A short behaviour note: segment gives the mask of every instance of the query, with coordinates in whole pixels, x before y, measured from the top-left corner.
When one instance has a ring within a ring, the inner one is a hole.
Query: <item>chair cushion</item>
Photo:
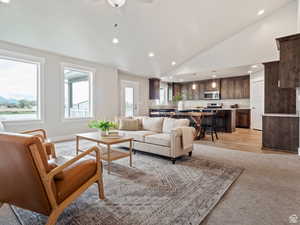
[[[159,133],[161,134],[157,134],[146,136],[145,138],[145,142],[147,143],[159,145],[170,147],[171,145],[171,135],[166,133]]]
[[[185,127],[189,126],[190,122],[188,119],[179,119],[165,118],[163,123],[163,127],[162,132],[164,133],[168,133],[170,134],[172,130],[177,128],[180,127]]]
[[[156,118],[144,117],[143,120],[143,129],[146,130],[152,131],[154,132],[161,133],[162,131],[162,127],[164,119],[165,118],[158,117],[160,118]]]
[[[120,130],[135,131],[139,130],[139,120],[137,119],[120,119],[119,122],[119,128]]]
[[[96,174],[97,166],[97,164],[95,160],[91,159],[89,160],[85,160],[79,161],[75,163],[69,167],[63,170],[64,178],[63,180],[55,180],[56,191],[57,195],[57,200],[60,204],[62,202],[69,196],[73,193],[81,186],[85,183],[92,177]]]
[[[136,141],[144,142],[146,136],[156,134],[156,132],[149,131],[145,130],[139,131],[121,131],[123,130],[119,131],[119,134],[125,137],[130,138],[134,138],[135,142]]]

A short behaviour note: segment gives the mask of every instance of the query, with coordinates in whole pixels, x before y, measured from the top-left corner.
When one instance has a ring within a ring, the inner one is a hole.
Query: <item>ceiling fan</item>
[[[114,8],[120,8],[126,4],[127,0],[94,0],[95,2],[100,3],[105,3],[105,2],[107,3]],[[143,3],[153,3],[154,0],[136,0]]]

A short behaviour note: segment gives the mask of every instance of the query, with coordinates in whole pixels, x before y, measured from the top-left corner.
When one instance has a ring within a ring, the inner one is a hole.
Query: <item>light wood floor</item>
[[[219,140],[214,140],[216,141],[212,143],[211,136],[207,134],[205,138],[198,141],[195,142],[201,144],[202,144],[219,147],[221,148],[228,149],[243,151],[259,153],[268,154],[272,153],[273,154],[291,154],[282,151],[262,150],[262,131],[247,129],[237,128],[235,132],[231,133],[224,133],[218,132]]]

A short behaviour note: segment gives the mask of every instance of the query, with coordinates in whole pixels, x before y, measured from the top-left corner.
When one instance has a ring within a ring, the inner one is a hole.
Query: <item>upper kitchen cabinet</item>
[[[277,39],[277,44],[280,51],[279,76],[280,84],[281,89],[282,88],[293,88],[300,87],[300,34],[295,34],[297,35],[293,35]]]
[[[198,85],[198,98],[199,100],[203,100],[204,99],[205,85],[206,83],[202,81],[198,81],[197,83]]]
[[[227,78],[221,79],[221,99],[237,99],[250,98],[250,77],[248,74],[247,76],[243,76],[237,77]]]
[[[150,78],[149,81],[149,99],[151,100],[155,100],[160,99],[160,79],[154,78]]]
[[[295,114],[296,112],[296,89],[294,88],[285,88],[279,87],[279,74],[280,62],[278,61],[274,61],[272,62],[264,63],[265,69],[265,113],[274,113],[291,114]]]
[[[234,78],[223,78],[225,79],[221,79],[221,89],[220,93],[221,99],[233,99],[235,98],[234,89],[235,83],[234,85],[235,81],[234,83]]]
[[[220,89],[220,79],[213,79],[211,80],[206,80],[205,83],[205,91],[219,91]]]
[[[182,87],[182,84],[178,83],[173,83],[173,96],[179,96],[183,93],[181,93],[182,89],[181,91]]]

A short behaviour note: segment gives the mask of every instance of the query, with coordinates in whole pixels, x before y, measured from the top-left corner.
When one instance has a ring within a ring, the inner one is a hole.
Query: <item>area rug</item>
[[[137,153],[133,158],[134,168],[128,167],[128,159],[119,160],[112,164],[112,174],[108,175],[105,169],[104,174],[105,194],[106,200],[99,200],[98,197],[97,185],[91,187],[79,198],[67,208],[59,218],[57,224],[60,225],[199,225],[203,220],[213,209],[225,193],[243,171],[241,168],[232,167],[209,161],[204,159],[192,157],[184,157],[174,165],[168,160],[150,155]],[[25,210],[13,207],[15,213],[23,225],[41,225],[46,223],[47,217]]]

